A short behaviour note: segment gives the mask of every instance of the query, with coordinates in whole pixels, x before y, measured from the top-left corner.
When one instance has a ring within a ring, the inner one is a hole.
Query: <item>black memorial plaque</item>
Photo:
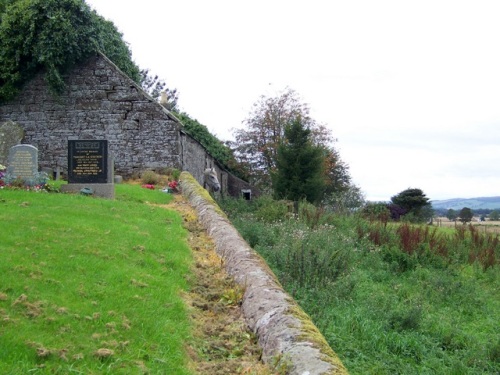
[[[68,140],[68,183],[108,183],[108,140]]]

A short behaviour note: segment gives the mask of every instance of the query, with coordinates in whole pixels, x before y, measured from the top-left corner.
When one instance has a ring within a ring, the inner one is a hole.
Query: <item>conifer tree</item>
[[[324,162],[324,153],[322,148],[313,144],[311,138],[311,130],[305,127],[300,117],[298,117],[285,127],[284,141],[278,148],[277,152],[276,167],[276,171],[273,175],[273,185],[275,197],[279,199],[285,198],[290,200],[297,201],[304,199],[312,203],[317,203],[322,199],[325,188],[325,184],[323,172]]]

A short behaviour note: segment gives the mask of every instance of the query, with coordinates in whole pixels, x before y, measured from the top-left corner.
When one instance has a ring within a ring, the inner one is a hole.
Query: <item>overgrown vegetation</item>
[[[187,113],[182,112],[180,113],[175,113],[176,116],[181,122],[185,131],[204,146],[213,157],[223,165],[226,169],[242,179],[247,180],[248,176],[243,169],[237,162],[233,154],[232,150],[211,133],[209,131],[207,127],[195,119],[191,118]]]
[[[294,215],[287,201],[275,201],[264,197],[250,202],[241,200],[226,200],[220,203],[242,235],[267,261],[284,286],[310,315],[329,343],[352,374],[497,374],[500,370],[500,337],[498,331],[500,316],[500,249],[498,237],[477,232],[474,227],[462,226],[450,234],[433,227],[371,221],[357,215],[343,216],[301,202],[298,215]]]
[[[16,96],[23,84],[39,72],[44,72],[47,82],[54,93],[61,93],[65,86],[63,75],[67,70],[94,54],[101,51],[132,79],[138,83],[141,81],[139,69],[131,58],[131,53],[121,34],[111,21],[107,21],[90,8],[83,0],[26,0],[22,1],[5,2],[0,9],[2,11],[0,27],[0,101],[6,101]]]

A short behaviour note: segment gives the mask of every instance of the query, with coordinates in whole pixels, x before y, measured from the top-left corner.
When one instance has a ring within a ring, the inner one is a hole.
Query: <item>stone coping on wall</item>
[[[263,352],[262,357],[264,362],[272,364],[286,370],[287,375],[345,374],[349,373],[309,317],[284,290],[264,260],[251,248],[232,225],[217,204],[189,173],[183,171],[180,177],[181,191],[198,214],[198,219],[215,243],[216,250],[223,260],[227,271],[234,279],[237,284],[244,289],[242,308],[245,319],[249,327],[257,336]]]

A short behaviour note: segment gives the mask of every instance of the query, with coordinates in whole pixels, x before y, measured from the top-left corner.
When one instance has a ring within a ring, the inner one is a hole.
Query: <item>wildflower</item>
[[[174,180],[175,181],[172,181],[168,183],[168,187],[174,191],[177,190],[178,184],[178,182]]]

